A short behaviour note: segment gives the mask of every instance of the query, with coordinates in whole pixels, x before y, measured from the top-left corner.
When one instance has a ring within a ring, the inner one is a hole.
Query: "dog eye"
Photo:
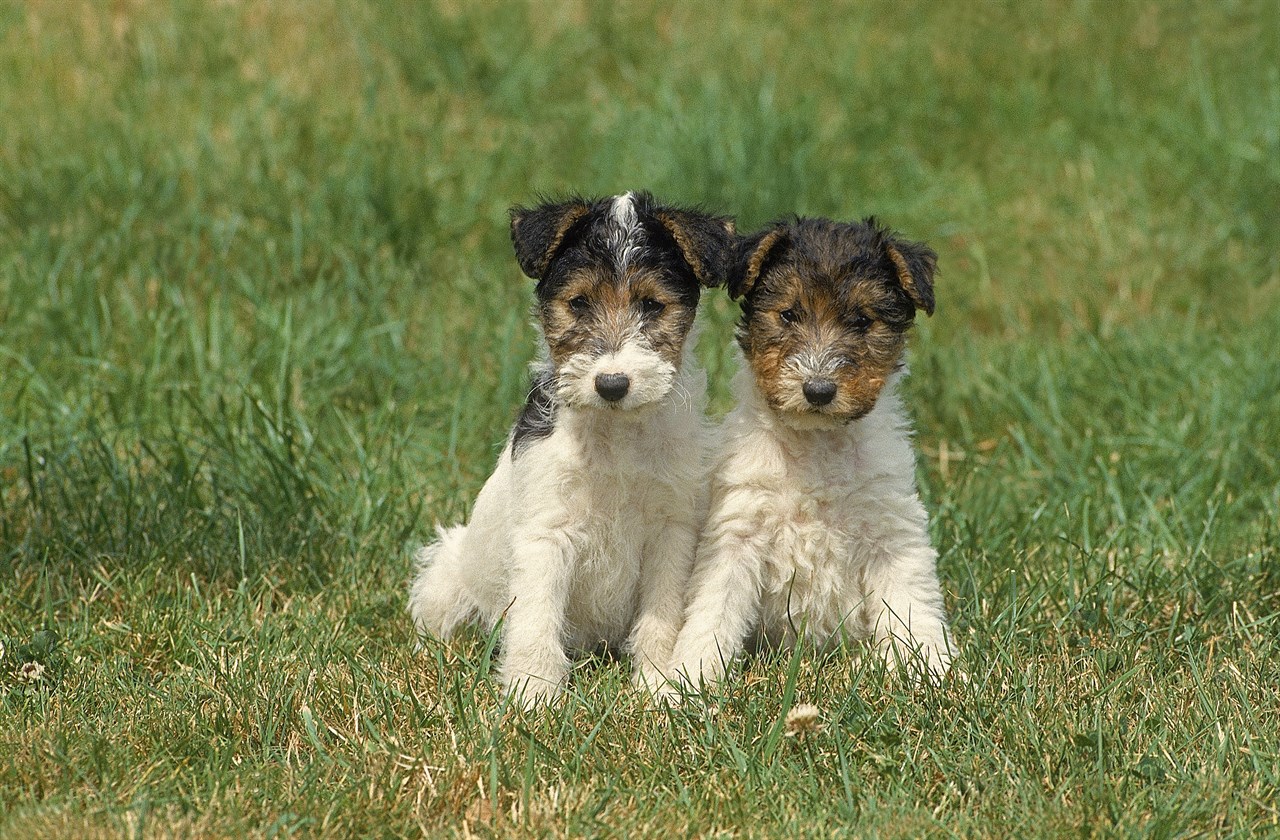
[[[872,319],[865,315],[857,315],[849,322],[851,328],[860,332],[864,332],[868,330],[873,323]]]
[[[795,309],[789,308],[779,312],[779,317],[785,322],[789,324],[794,324],[800,320],[800,315]]]
[[[568,300],[568,307],[576,314],[583,314],[590,308],[590,301],[584,296],[580,295]]]
[[[644,298],[640,303],[643,314],[648,315],[656,315],[664,311],[666,305],[662,302],[652,298]]]

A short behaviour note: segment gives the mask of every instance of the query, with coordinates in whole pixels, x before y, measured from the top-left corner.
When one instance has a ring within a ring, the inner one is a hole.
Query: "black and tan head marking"
[[[553,365],[561,375],[560,388],[566,376],[585,375],[615,377],[596,384],[598,397],[626,408],[627,393],[641,394],[619,384],[619,377],[646,376],[646,369],[623,370],[630,362],[619,361],[618,370],[594,371],[594,359],[609,368],[611,357],[624,353],[650,353],[674,371],[680,364],[703,288],[722,284],[733,242],[733,224],[730,219],[661,203],[644,191],[600,199],[574,198],[511,210],[511,232],[517,258],[524,273],[536,281],[537,312]]]
[[[862,417],[872,409],[886,381],[899,368],[908,332],[919,309],[931,315],[934,309],[933,281],[936,270],[936,254],[924,244],[906,241],[871,218],[860,222],[842,223],[824,219],[802,218],[775,224],[739,240],[728,282],[730,296],[740,300],[743,313],[736,335],[765,399],[774,410],[795,417],[810,415],[844,422]]]

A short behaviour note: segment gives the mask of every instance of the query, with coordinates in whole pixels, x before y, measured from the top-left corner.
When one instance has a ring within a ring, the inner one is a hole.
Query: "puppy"
[[[693,359],[692,336],[701,287],[720,285],[734,239],[731,220],[662,204],[643,191],[600,200],[574,200],[512,210],[511,233],[520,268],[536,283],[536,313],[544,343],[527,401],[493,473],[479,493],[469,524],[438,530],[438,541],[420,550],[408,606],[418,631],[444,638],[468,621],[492,629],[504,615],[499,672],[504,686],[528,707],[558,695],[566,682],[572,652],[619,646],[635,655],[634,682],[658,688],[682,619],[684,594],[705,502],[705,374]]]
[[[903,376],[906,335],[918,310],[933,313],[936,254],[926,246],[906,241],[871,220],[848,224],[804,218],[780,223],[741,241],[729,279],[730,296],[741,301],[742,316],[736,335],[745,362],[733,383],[737,406],[725,419],[713,463],[710,508],[697,551],[685,622],[674,650],[672,669],[694,683],[714,683],[746,642],[790,645],[802,634],[820,645],[859,636],[873,639],[889,663],[905,663],[927,676],[940,677],[947,669],[953,653],[923,507],[916,489],[909,423],[897,390]]]

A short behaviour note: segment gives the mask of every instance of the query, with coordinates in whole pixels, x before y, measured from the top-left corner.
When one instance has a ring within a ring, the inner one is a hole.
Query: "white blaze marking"
[[[611,222],[607,239],[608,246],[614,253],[618,270],[623,272],[641,248],[642,231],[640,227],[631,191],[613,198],[611,213]]]

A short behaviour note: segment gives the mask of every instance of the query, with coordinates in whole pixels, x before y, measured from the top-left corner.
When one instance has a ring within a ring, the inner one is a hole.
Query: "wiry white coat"
[[[898,374],[887,383],[871,413],[840,428],[797,429],[784,423],[767,404],[745,364],[733,381],[738,403],[721,426],[713,460],[710,508],[697,551],[685,622],[673,653],[672,670],[695,682],[714,683],[751,636],[757,642],[791,645],[800,634],[819,644],[871,637],[891,664],[901,659],[940,677],[947,669],[953,652],[936,571],[936,556],[927,532],[927,516],[916,489],[908,420],[897,392]]]
[[[658,687],[683,618],[684,588],[691,568],[701,516],[705,509],[705,375],[687,350],[680,371],[651,364],[625,350],[612,359],[587,364],[560,381],[553,432],[514,451],[510,441],[478,497],[469,524],[439,529],[439,540],[418,552],[419,572],[411,588],[409,609],[419,632],[448,637],[460,624],[476,620],[490,629],[505,615],[500,666],[503,684],[528,706],[559,693],[570,669],[570,652],[619,645],[634,654],[635,683]],[[650,404],[624,410],[591,404],[590,384],[598,369],[619,368],[619,361],[635,382],[631,398],[644,397],[646,385],[666,377],[662,398]]]

